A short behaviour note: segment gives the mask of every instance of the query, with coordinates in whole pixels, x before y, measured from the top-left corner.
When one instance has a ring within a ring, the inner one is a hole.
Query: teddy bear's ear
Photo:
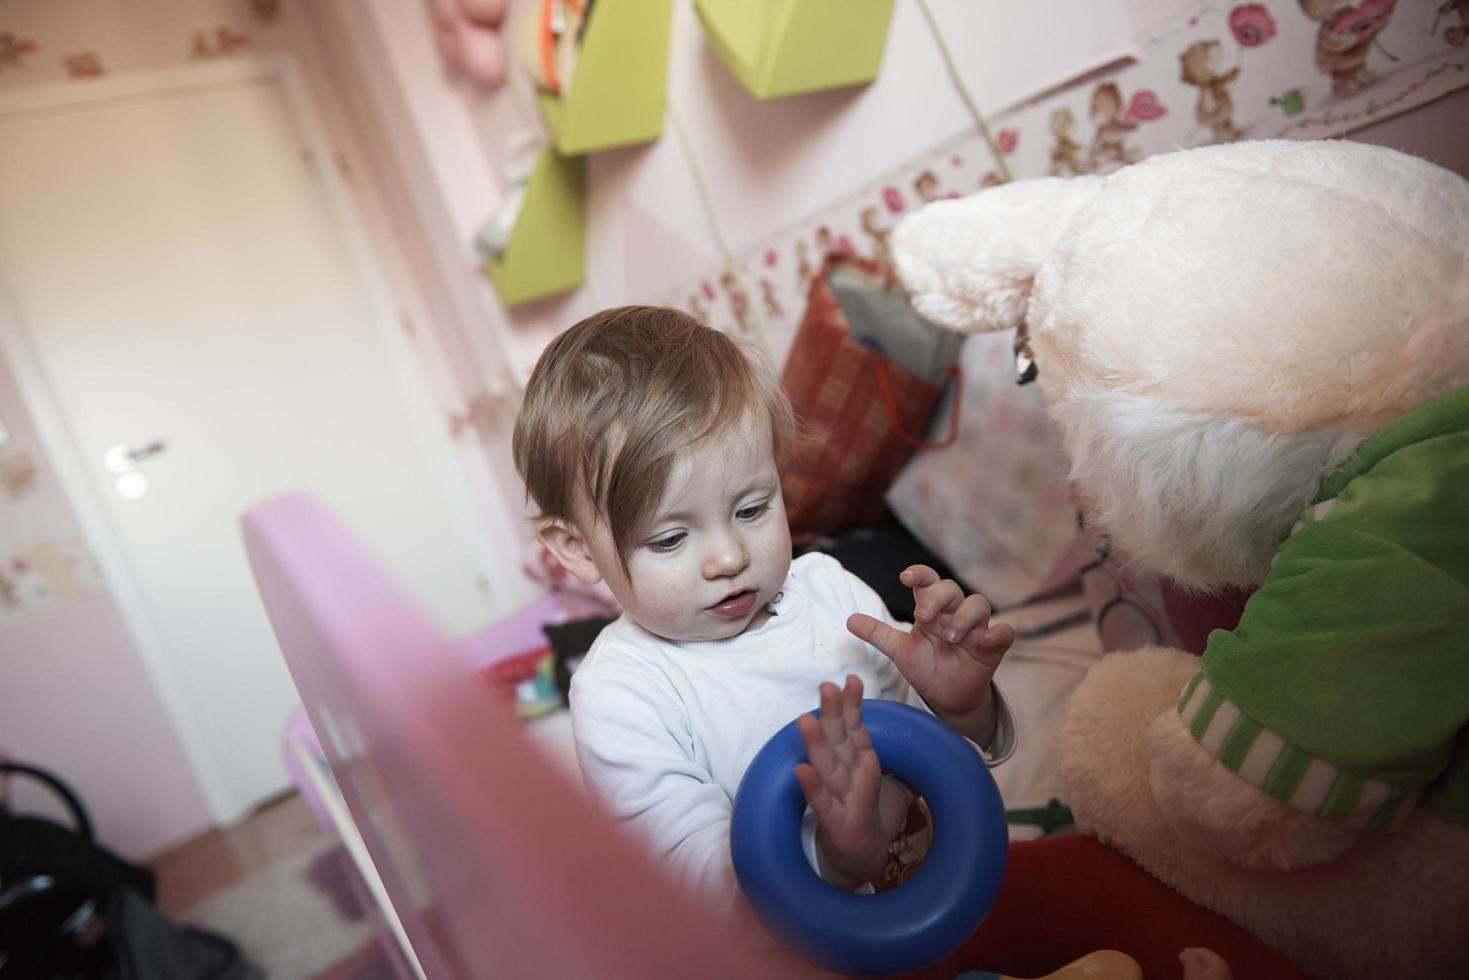
[[[934,322],[960,332],[985,332],[1011,328],[1022,322],[1036,271],[1075,213],[1099,192],[1104,178],[1085,176],[1072,178],[1040,178],[996,186],[962,199],[934,202],[901,221],[893,233],[892,244],[896,268],[917,312]]]

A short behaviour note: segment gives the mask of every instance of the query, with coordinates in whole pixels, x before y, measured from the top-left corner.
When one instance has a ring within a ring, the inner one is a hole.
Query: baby
[[[531,376],[512,439],[516,466],[539,510],[539,538],[572,574],[588,584],[604,580],[625,612],[602,632],[573,677],[570,702],[578,758],[590,791],[648,841],[662,866],[711,899],[728,906],[737,896],[728,835],[735,791],[752,757],[775,732],[796,717],[810,760],[795,771],[810,806],[806,853],[824,879],[842,888],[860,888],[882,879],[913,796],[901,782],[884,775],[860,718],[863,693],[927,709],[972,741],[990,766],[1009,756],[1015,725],[991,677],[1014,638],[1009,626],[989,624],[990,604],[920,564],[904,569],[899,579],[915,593],[915,627],[897,625],[875,592],[828,556],[813,552],[793,561],[779,478],[780,461],[797,439],[795,419],[772,369],[762,356],[677,310],[627,306],[595,314],[562,333],[547,347]],[[819,698],[821,720],[807,712]]]

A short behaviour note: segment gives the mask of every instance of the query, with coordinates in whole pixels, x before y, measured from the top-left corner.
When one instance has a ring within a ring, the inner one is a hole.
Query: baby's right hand
[[[912,796],[898,781],[884,778],[868,732],[861,722],[862,682],[850,674],[843,690],[828,682],[820,686],[820,718],[805,714],[796,721],[810,761],[797,766],[794,772],[817,819],[816,843],[822,862],[839,880],[833,883],[850,888],[881,877],[889,861],[889,846],[902,827]]]

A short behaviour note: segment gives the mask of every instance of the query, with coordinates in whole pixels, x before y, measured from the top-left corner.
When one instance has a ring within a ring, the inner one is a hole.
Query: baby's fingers
[[[941,580],[941,576],[931,567],[921,564],[916,564],[908,567],[899,574],[900,582],[911,589],[918,589],[935,583]]]
[[[819,821],[826,822],[832,815],[837,802],[816,770],[808,762],[796,765],[794,772],[808,804]]]
[[[850,616],[846,624],[848,631],[853,635],[876,648],[887,657],[897,662],[901,671],[906,649],[910,643],[910,634],[896,629],[881,621],[867,615],[858,613]]]
[[[975,629],[985,629],[992,611],[990,603],[983,595],[973,594],[964,599],[947,623],[944,632],[944,638],[951,643],[964,642]]]
[[[796,727],[804,742],[809,760],[824,771],[833,767],[835,757],[832,752],[823,727],[811,713],[800,715],[796,720]]]
[[[914,619],[916,623],[927,623],[946,613],[951,613],[959,607],[964,597],[962,588],[953,580],[945,579],[933,584],[914,589],[915,608]]]
[[[847,744],[846,703],[848,696],[846,691],[829,682],[825,682],[820,685],[820,712],[819,723],[826,742],[830,745],[836,757],[845,763],[851,760],[853,749]]]
[[[1008,624],[995,624],[980,634],[979,639],[980,646],[984,652],[991,655],[1002,654],[1006,652],[1014,642],[1015,636],[1014,629]]]
[[[863,683],[856,675],[848,675],[846,688],[844,692],[844,719],[846,727],[846,739],[852,753],[852,761],[858,765],[863,764],[863,755],[872,751],[871,737],[862,720],[862,703]]]
[[[846,679],[842,694],[842,712],[845,728],[848,733],[861,727],[861,703],[864,689],[861,679],[853,674],[848,674]]]
[[[809,713],[798,717],[796,725],[806,747],[808,762],[816,771],[823,782],[839,795],[845,792],[850,777],[848,767],[828,740],[823,725]]]

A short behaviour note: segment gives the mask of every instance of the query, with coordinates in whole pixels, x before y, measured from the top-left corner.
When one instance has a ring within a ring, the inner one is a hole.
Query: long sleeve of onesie
[[[678,695],[668,678],[617,663],[602,666],[584,682],[576,682],[572,700],[578,759],[589,790],[616,818],[630,825],[650,847],[659,866],[691,890],[721,901],[731,897],[732,868],[729,847],[732,798],[700,760],[694,733],[688,729]]]

